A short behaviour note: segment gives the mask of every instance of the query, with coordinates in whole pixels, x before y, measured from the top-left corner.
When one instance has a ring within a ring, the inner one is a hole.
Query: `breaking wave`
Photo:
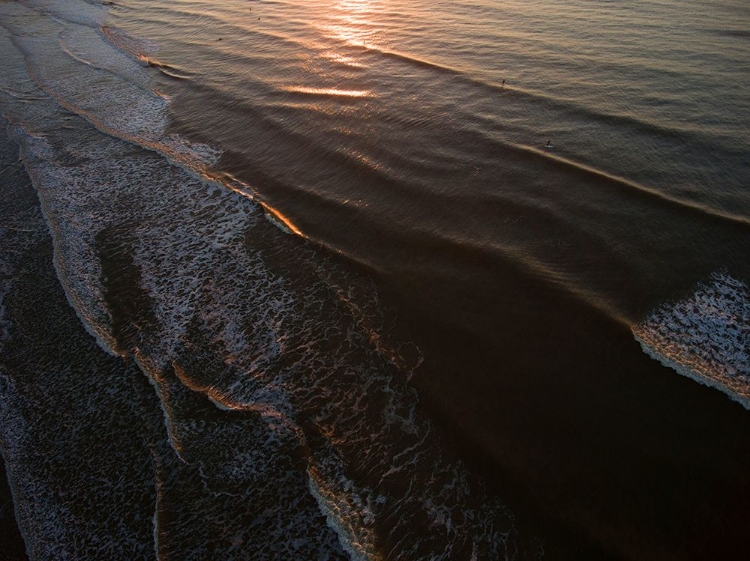
[[[80,391],[44,396],[64,395],[73,409],[106,416],[111,397],[123,408],[147,408],[144,437],[131,461],[141,462],[144,449],[150,452],[153,476],[153,543],[136,542],[132,550],[156,550],[157,558],[288,559],[509,559],[518,555],[518,532],[512,512],[460,463],[448,459],[436,429],[417,411],[418,397],[408,383],[413,368],[386,339],[377,293],[370,281],[332,261],[298,237],[286,235],[265,219],[264,207],[231,187],[208,181],[195,172],[213,165],[219,151],[166,134],[168,101],[150,90],[146,67],[103,43],[94,26],[51,17],[31,4],[0,4],[3,24],[12,36],[0,35],[6,57],[0,64],[10,89],[0,96],[0,104],[37,192],[52,237],[56,275],[80,320],[105,350],[129,364],[118,384],[89,377]],[[26,536],[40,545],[34,556],[45,559],[50,551],[75,551],[77,543],[93,543],[56,504],[39,501],[22,521]],[[4,449],[23,506],[36,494],[54,493],[61,480],[44,479],[32,468],[31,442],[23,435],[9,439]],[[23,401],[7,382],[2,411],[6,434],[24,433]],[[128,397],[133,371],[149,380],[156,398]],[[105,442],[129,442],[123,435],[135,429],[98,423]],[[87,473],[98,473],[96,457],[82,457],[74,449],[66,461]],[[92,486],[91,493],[109,493],[112,486]],[[92,523],[97,514],[82,508],[81,516]],[[125,477],[118,488],[125,494],[131,483]],[[119,370],[112,366],[107,376],[117,378]],[[49,383],[60,384],[67,372]]]
[[[648,355],[681,374],[701,383],[718,389],[750,410],[750,291],[747,284],[724,273],[714,273],[709,283],[700,285],[691,296],[675,303],[665,304],[648,315],[640,324],[633,328],[634,335]]]

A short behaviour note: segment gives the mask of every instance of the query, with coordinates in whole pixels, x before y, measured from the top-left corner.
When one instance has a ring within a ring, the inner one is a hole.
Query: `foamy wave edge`
[[[665,304],[654,310],[639,324],[632,328],[633,335],[648,356],[680,374],[706,386],[719,390],[750,411],[750,290],[746,283],[722,272],[712,274],[710,283],[698,285],[694,293],[688,298],[672,303]]]

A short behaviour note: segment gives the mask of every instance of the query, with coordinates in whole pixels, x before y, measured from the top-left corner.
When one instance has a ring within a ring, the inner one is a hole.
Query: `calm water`
[[[149,1],[22,0],[0,2],[0,109],[9,123],[10,140],[3,147],[0,276],[0,442],[29,558],[458,560],[533,559],[743,559],[750,495],[750,9],[745,1],[661,2],[351,0],[347,1]]]

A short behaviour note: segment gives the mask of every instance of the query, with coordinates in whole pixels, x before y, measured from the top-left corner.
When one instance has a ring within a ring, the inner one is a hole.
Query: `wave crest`
[[[750,312],[750,290],[745,283],[724,273],[714,273],[709,284],[701,284],[689,298],[673,303],[663,305],[649,314],[642,323],[633,328],[634,335],[648,355],[681,374],[701,383],[718,389],[750,410]]]

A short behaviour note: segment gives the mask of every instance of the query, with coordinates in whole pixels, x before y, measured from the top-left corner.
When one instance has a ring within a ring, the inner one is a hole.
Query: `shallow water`
[[[117,484],[130,496],[108,517],[127,521],[131,557],[253,559],[741,558],[743,522],[750,513],[748,402],[750,177],[749,8],[741,2],[422,2],[418,0],[319,2],[115,2],[27,0],[0,3],[0,104],[41,206],[2,214],[1,309],[3,452],[30,558],[125,547],[99,521]],[[56,305],[41,303],[23,264],[32,254],[45,283],[59,283]],[[54,431],[27,420],[59,408],[58,426],[81,426],[118,409],[97,430]],[[28,470],[32,457],[67,458],[78,472]],[[40,305],[54,335],[30,335]],[[105,463],[80,449],[115,444]],[[19,231],[26,222],[46,249],[38,252]],[[102,483],[97,470],[116,465],[123,477]],[[4,201],[15,200],[14,187],[1,177]],[[73,530],[66,515],[84,521]]]

